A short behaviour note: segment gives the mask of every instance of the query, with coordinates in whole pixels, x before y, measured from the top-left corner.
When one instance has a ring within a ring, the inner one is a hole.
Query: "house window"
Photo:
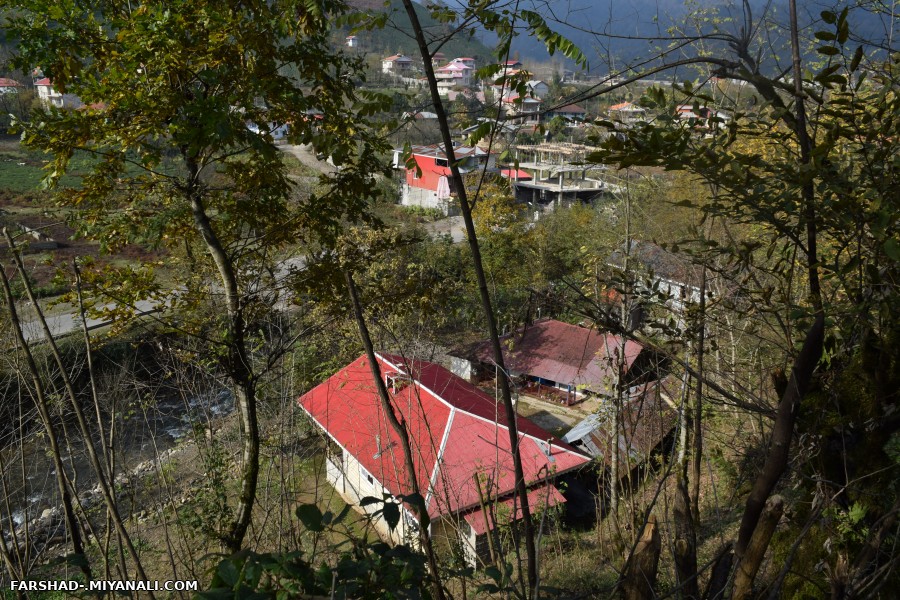
[[[360,471],[360,475],[368,481],[370,485],[374,485],[374,477],[360,464],[359,469]]]
[[[446,167],[448,166],[448,162],[447,159],[441,159],[437,158],[439,159],[435,159],[435,163],[437,166]]]

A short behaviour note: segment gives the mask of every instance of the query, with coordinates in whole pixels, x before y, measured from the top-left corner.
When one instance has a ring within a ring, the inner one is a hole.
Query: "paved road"
[[[81,331],[81,322],[77,312],[52,316],[46,318],[48,326],[54,338],[58,338],[73,333]],[[33,343],[39,343],[44,341],[43,331],[38,321],[29,321],[22,324],[23,332],[26,342]],[[154,302],[145,300],[138,302],[135,306],[135,310],[138,315],[144,315],[159,311],[160,305]],[[111,319],[97,319],[87,318],[87,326],[89,330],[99,328],[111,324]],[[114,303],[109,303],[97,308],[106,309],[115,307]]]

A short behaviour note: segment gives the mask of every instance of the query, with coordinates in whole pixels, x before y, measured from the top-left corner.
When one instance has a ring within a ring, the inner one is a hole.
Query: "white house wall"
[[[382,503],[376,503],[363,507],[359,505],[363,497],[374,497],[380,499],[391,492],[384,488],[374,474],[368,473],[357,460],[344,449],[342,456],[343,460],[343,468],[330,460],[326,460],[326,478],[347,503],[356,511],[370,517],[373,526],[381,538],[395,544],[408,543],[418,548],[418,539],[412,517],[405,508],[401,507],[401,520],[393,531],[382,516],[373,514],[382,508]]]
[[[402,186],[402,191],[401,204],[405,206],[417,206],[425,208],[438,208],[447,214],[448,210],[448,202],[438,198],[437,192],[424,188],[413,187],[405,183]]]

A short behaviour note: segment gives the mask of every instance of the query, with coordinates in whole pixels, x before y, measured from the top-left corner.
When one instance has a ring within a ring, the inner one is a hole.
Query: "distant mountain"
[[[740,4],[724,4],[720,1],[698,0],[690,10],[705,13],[710,19],[704,22],[702,15],[689,18],[689,11],[683,0],[632,0],[625,2],[614,0],[533,0],[533,4],[521,3],[520,7],[534,10],[544,15],[553,29],[564,35],[580,47],[587,57],[592,71],[606,73],[610,66],[617,68],[644,60],[665,47],[671,31],[695,34],[718,27],[726,31],[734,31],[742,20]],[[776,54],[780,55],[782,64],[789,55],[786,44],[787,0],[776,0],[770,4],[765,0],[751,0],[754,20],[765,12],[767,21],[774,31],[770,38],[772,45],[761,57],[764,63],[774,67]],[[877,45],[885,45],[894,26],[893,40],[900,38],[898,26],[889,22],[890,17],[851,7],[850,22],[853,35]],[[819,44],[813,37],[814,32],[828,27],[820,19],[821,10],[840,10],[847,5],[846,0],[832,2],[816,0],[799,0],[798,12],[808,58],[815,58],[814,49]],[[534,38],[521,36],[514,41],[513,50],[522,59],[545,61],[550,57],[543,44]],[[723,43],[710,43],[706,48],[713,53],[728,53]],[[718,17],[718,26],[711,23],[714,17]],[[486,36],[487,43],[492,44],[491,38]]]
[[[401,0],[391,0],[386,3],[381,0],[351,0],[350,5],[363,10],[388,13],[388,24],[384,29],[360,32],[356,34],[360,41],[360,46],[364,51],[387,56],[394,54],[403,54],[415,59],[420,55],[411,27]],[[473,57],[480,66],[491,60],[491,49],[475,36],[456,35],[439,49],[448,60],[457,57]],[[453,29],[452,25],[439,22],[432,17],[429,10],[419,4],[415,4],[416,13],[429,41],[439,40],[448,35]]]

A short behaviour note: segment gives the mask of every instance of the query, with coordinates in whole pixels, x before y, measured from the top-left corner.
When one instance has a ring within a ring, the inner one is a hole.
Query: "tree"
[[[25,144],[53,154],[46,182],[52,187],[66,170],[75,150],[91,153],[96,162],[80,188],[60,191],[61,202],[78,210],[78,230],[112,251],[132,242],[164,247],[170,252],[170,270],[178,276],[174,289],[163,289],[152,267],[111,269],[91,279],[97,291],[116,301],[119,317],[138,299],[155,298],[194,316],[182,321],[191,333],[206,338],[210,352],[233,389],[243,432],[239,488],[230,524],[219,535],[223,545],[234,552],[240,549],[251,521],[259,469],[258,381],[268,362],[257,349],[267,343],[258,325],[281,295],[284,277],[276,262],[277,253],[292,243],[333,240],[344,219],[357,220],[364,214],[373,176],[383,168],[376,158],[381,145],[362,135],[366,116],[385,107],[386,98],[359,93],[353,84],[361,69],[360,61],[330,49],[327,26],[348,9],[341,1],[306,2],[287,0],[250,6],[237,1],[146,2],[139,5],[115,0],[88,2],[27,2],[4,0],[10,32],[18,38],[19,52],[14,61],[23,70],[39,65],[61,92],[77,94],[88,106],[83,110],[41,109],[26,123],[19,123]],[[274,129],[288,124],[291,139],[330,157],[342,170],[322,178],[322,193],[295,199],[281,156],[273,142]],[[196,311],[211,296],[217,309],[201,314]]]
[[[748,595],[781,510],[781,499],[771,495],[789,470],[790,448],[798,430],[805,431],[804,406],[822,410],[822,396],[830,398],[838,412],[847,400],[841,386],[856,361],[873,346],[885,353],[865,387],[877,416],[870,426],[884,435],[897,425],[881,411],[894,402],[875,381],[884,381],[885,367],[896,362],[896,314],[885,313],[883,301],[896,297],[897,266],[896,210],[882,207],[896,204],[894,161],[898,112],[895,76],[876,60],[867,67],[874,80],[868,84],[862,71],[866,50],[851,43],[849,11],[821,13],[827,28],[815,34],[824,44],[817,49],[823,60],[811,74],[803,72],[796,11],[792,1],[790,30],[793,78],[790,84],[765,75],[751,52],[749,36],[732,38],[737,64],[721,61],[719,74],[747,81],[765,102],[753,115],[737,114],[718,136],[699,137],[693,126],[674,117],[674,99],[656,89],[643,102],[661,113],[657,121],[606,142],[607,151],[594,159],[621,165],[651,165],[694,173],[717,191],[711,202],[699,207],[707,216],[755,227],[755,239],[730,239],[721,251],[745,273],[743,294],[760,302],[754,316],[778,327],[792,365],[776,387],[780,397],[765,460],[748,497],[734,548],[736,578],[734,598]],[[847,558],[830,584],[836,597],[862,593],[883,584],[895,564],[895,556],[877,558],[857,545],[855,561]],[[834,457],[846,468],[827,496],[852,505],[867,486],[865,470],[849,469],[846,455]],[[894,511],[892,498],[879,498],[873,507],[877,523]],[[695,106],[713,101],[701,91],[683,87]],[[866,444],[873,460],[883,463],[885,449]],[[805,291],[798,299],[793,288],[795,280],[805,281]],[[710,594],[722,593],[721,580],[714,577]],[[788,565],[774,584],[777,592],[784,582]],[[836,416],[843,431],[854,420]],[[776,290],[775,281],[789,281],[789,288]],[[799,541],[788,556],[793,561]],[[817,520],[813,513],[806,533]],[[848,561],[857,571],[846,573]],[[745,32],[751,20],[746,10]],[[830,480],[820,470],[818,480]]]

